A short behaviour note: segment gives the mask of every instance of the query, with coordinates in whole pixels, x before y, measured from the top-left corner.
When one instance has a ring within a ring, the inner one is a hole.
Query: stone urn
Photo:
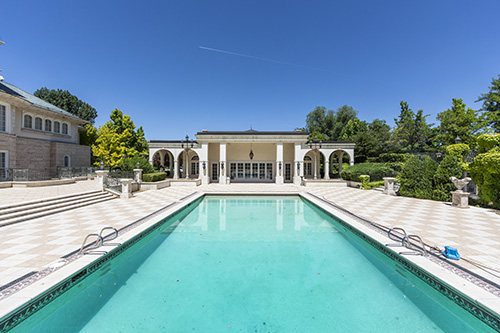
[[[451,192],[452,196],[452,205],[461,208],[467,208],[469,207],[468,202],[468,198],[470,194],[471,193],[465,192],[464,193],[463,189],[471,180],[472,179],[468,177],[461,179],[459,179],[455,177],[450,177],[450,179],[456,187],[458,189],[455,191]]]

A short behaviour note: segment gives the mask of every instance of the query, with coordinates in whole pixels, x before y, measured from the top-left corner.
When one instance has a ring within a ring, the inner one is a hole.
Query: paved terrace
[[[469,209],[458,209],[446,203],[402,197],[392,197],[384,195],[378,191],[367,191],[343,187],[298,188],[293,185],[257,184],[241,184],[221,185],[211,184],[206,186],[192,187],[171,187],[156,191],[137,192],[132,199],[126,200],[118,199],[0,228],[0,287],[30,272],[40,270],[67,254],[79,248],[83,239],[87,234],[98,232],[102,227],[112,226],[118,229],[154,212],[167,205],[197,191],[210,192],[233,192],[296,193],[300,191],[307,191],[319,197],[324,198],[360,216],[389,227],[397,226],[405,228],[408,233],[420,235],[426,243],[437,245],[441,248],[448,245],[458,248],[463,257],[477,261],[500,270],[500,216],[493,211],[473,207]],[[12,188],[0,189],[0,201],[1,205],[94,190],[95,185],[94,181],[82,181],[74,184],[39,188]],[[500,280],[488,273],[461,261],[459,263],[483,276],[500,284]]]

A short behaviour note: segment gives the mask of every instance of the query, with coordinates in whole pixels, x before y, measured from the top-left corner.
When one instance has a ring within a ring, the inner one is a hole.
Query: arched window
[[[67,135],[68,133],[68,124],[64,123],[62,125],[62,134],[63,134]]]
[[[56,133],[60,133],[60,122],[56,121],[54,123],[54,132]]]
[[[70,167],[71,163],[71,159],[70,156],[66,155],[64,157],[64,167]]]
[[[309,156],[305,156],[304,159],[306,161],[312,161],[311,157]]]
[[[192,157],[191,160],[194,161],[199,161],[199,157],[196,155]]]
[[[52,124],[51,120],[47,119],[45,119],[45,131],[51,132],[52,130]]]
[[[24,122],[23,127],[26,128],[32,128],[33,124],[32,123],[33,120],[32,116],[26,114],[25,116],[24,114]]]
[[[40,117],[36,117],[35,120],[35,129],[40,130],[42,130],[42,119]]]

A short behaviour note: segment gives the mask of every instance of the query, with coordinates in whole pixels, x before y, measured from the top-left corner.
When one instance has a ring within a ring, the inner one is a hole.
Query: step
[[[29,201],[13,204],[2,206],[1,205],[0,210],[8,209],[16,207],[18,207],[35,204],[39,203],[48,202],[65,199],[66,198],[76,197],[93,193],[101,193],[103,192],[99,190],[95,190],[93,191],[81,192],[63,196],[46,198],[37,200]]]
[[[110,195],[101,199],[90,202],[80,203],[79,204],[65,207],[48,211],[44,211],[36,214],[33,214],[16,218],[13,218],[9,220],[1,221],[0,223],[0,227],[6,226],[42,217],[59,213],[63,212],[96,204],[104,202],[115,199],[115,196]]]
[[[31,210],[33,209],[52,206],[83,199],[88,198],[101,196],[105,192],[96,191],[98,192],[88,192],[79,196],[61,197],[61,199],[42,202],[39,202],[31,204],[26,204],[9,208],[1,209],[0,214],[0,220],[3,215],[11,214],[17,212]]]
[[[100,193],[96,195],[86,196],[82,198],[78,197],[74,198],[70,200],[66,200],[62,202],[53,202],[47,205],[37,205],[36,207],[32,207],[28,206],[23,209],[16,208],[16,211],[5,214],[0,215],[0,221],[27,215],[35,214],[46,211],[56,210],[60,208],[71,206],[76,204],[88,202],[104,197],[110,196],[110,194],[104,193]]]

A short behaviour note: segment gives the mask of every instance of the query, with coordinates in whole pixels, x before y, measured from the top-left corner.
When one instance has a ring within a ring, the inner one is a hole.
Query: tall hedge
[[[438,167],[438,163],[428,156],[421,157],[411,156],[407,161],[399,175],[401,187],[400,188],[399,193],[404,196],[428,199],[432,199],[433,185],[433,177]]]
[[[455,191],[456,189],[455,185],[451,182],[450,177],[454,177],[461,178],[462,170],[458,160],[455,156],[451,155],[446,155],[439,165],[433,178],[434,184],[432,194],[432,200],[445,201],[451,202],[452,198],[451,191]]]
[[[481,134],[478,138],[477,141],[479,148],[479,154],[474,160],[471,166],[471,174],[479,189],[479,196],[481,201],[485,203],[492,203],[494,207],[500,207],[500,133]]]
[[[341,176],[344,180],[359,181],[359,175],[369,175],[371,181],[379,181],[383,179],[383,177],[392,177],[396,175],[396,171],[385,164],[381,163],[359,163],[342,170]]]

